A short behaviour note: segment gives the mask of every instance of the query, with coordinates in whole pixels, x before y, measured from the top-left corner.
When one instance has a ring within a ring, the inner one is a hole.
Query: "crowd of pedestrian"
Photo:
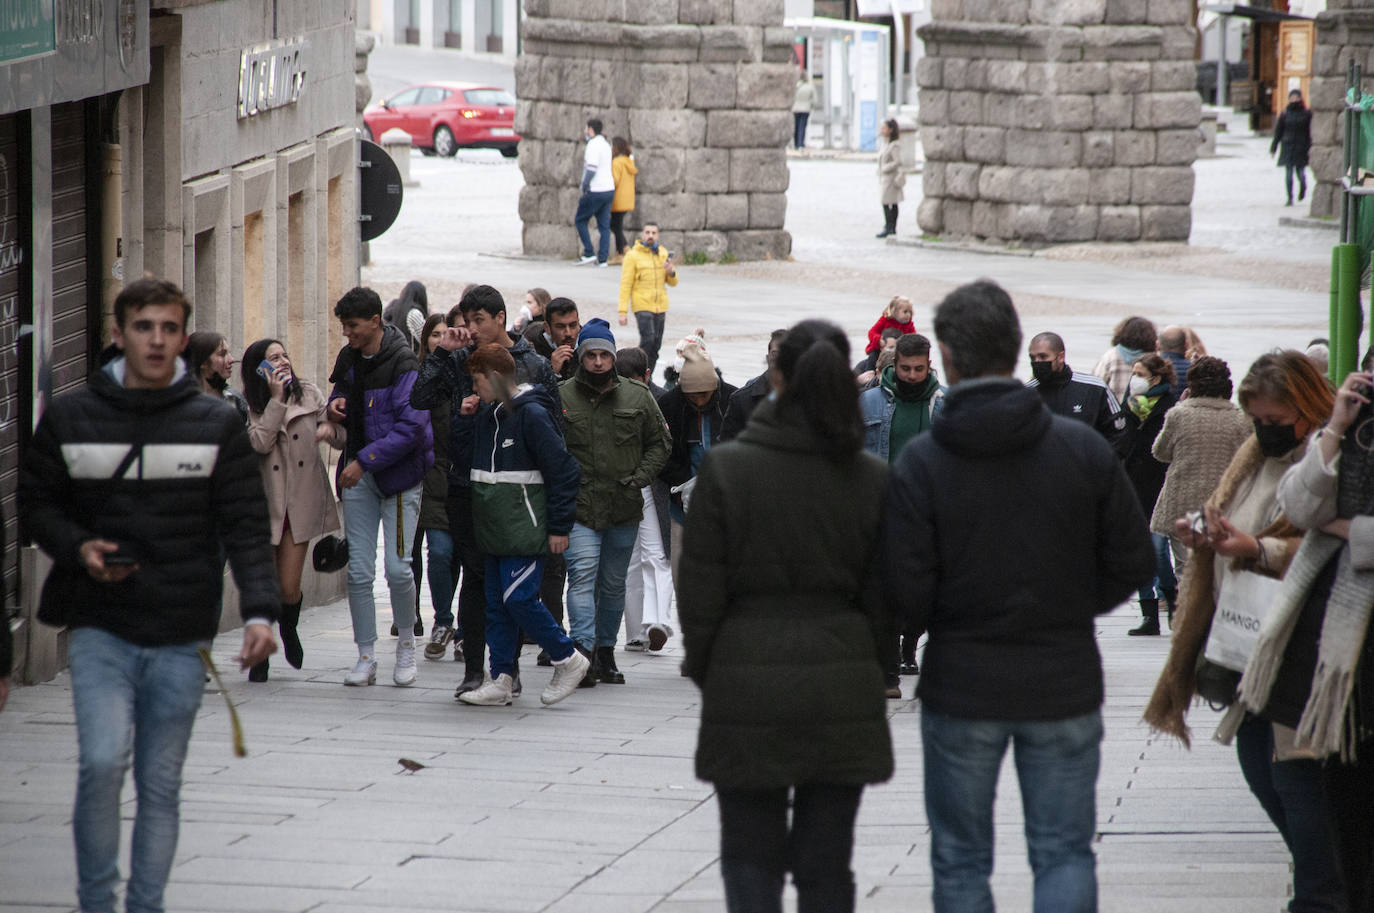
[[[1217,737],[1235,741],[1242,774],[1294,855],[1294,911],[1370,909],[1374,727],[1368,624],[1374,589],[1372,354],[1336,391],[1308,355],[1290,349],[1260,356],[1233,391],[1231,369],[1188,330],[1127,317],[1091,374],[1072,370],[1061,335],[1042,328],[1023,350],[1021,321],[1006,291],[986,279],[956,289],[934,308],[929,335],[919,332],[911,299],[892,297],[853,364],[845,329],[814,319],[769,334],[765,372],[734,385],[717,369],[703,328],[666,349],[662,388],[654,380],[673,270],[648,224],[624,262],[620,323],[635,313],[642,346],[618,346],[613,325],[542,289],[529,289],[517,314],[494,286],[470,285],[452,310],[435,313],[418,281],[387,307],[373,289],[352,288],[334,306],[345,339],[325,387],[298,375],[281,340],[254,340],[239,359],[239,393],[223,336],[187,332],[191,306],[176,286],[151,278],[130,283],[115,302],[115,358],[47,410],[21,463],[20,521],[58,566],[43,590],[40,618],[72,628],[69,651],[80,748],[75,828],[81,909],[113,909],[121,787],[132,761],[139,794],[128,893],[133,909],[159,909],[176,843],[179,776],[203,686],[201,653],[218,628],[225,562],[239,587],[245,639],[238,660],[252,683],[267,681],[276,625],[287,664],[302,668],[302,577],[312,540],[317,572],[344,569],[357,660],[340,678],[355,689],[376,684],[381,652],[373,587],[380,539],[392,621],[394,685],[414,685],[423,659],[461,661],[454,699],[481,708],[519,700],[523,646],[536,646],[545,706],[596,685],[627,685],[616,651],[658,654],[680,637],[683,674],[703,691],[696,773],[717,786],[727,909],[775,912],[790,872],[803,910],[853,910],[853,828],[865,785],[888,779],[895,764],[885,699],[902,699],[901,675],[917,675],[936,911],[991,910],[994,787],[1007,749],[1015,753],[1038,911],[1095,911],[1095,791],[1102,735],[1103,674],[1093,621],[1134,595],[1142,620],[1131,636],[1171,635],[1168,658],[1143,716],[1153,727],[1188,742],[1187,710],[1198,696],[1228,709]],[[1222,654],[1217,634],[1247,602],[1273,604],[1239,662]],[[426,563],[433,614],[425,643],[418,595]],[[340,453],[331,476],[320,444]],[[1012,376],[1025,357],[1032,380]]]

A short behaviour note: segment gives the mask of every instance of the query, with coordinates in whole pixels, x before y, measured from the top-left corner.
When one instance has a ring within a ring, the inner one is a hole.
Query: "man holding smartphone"
[[[659,226],[651,221],[643,225],[640,237],[624,257],[619,298],[619,322],[622,327],[628,325],[628,315],[632,310],[638,323],[640,338],[639,346],[647,355],[649,374],[653,373],[661,345],[669,303],[666,286],[676,286],[678,281],[672,253],[659,245]]]
[[[39,619],[69,628],[68,655],[79,749],[78,778],[73,816],[80,910],[115,910],[124,779],[132,762],[138,794],[126,897],[128,910],[160,910],[177,845],[182,768],[205,685],[200,649],[208,649],[219,624],[224,553],[238,585],[244,628],[237,662],[247,669],[277,650],[272,628],[281,608],[270,543],[268,510],[256,456],[237,411],[224,399],[204,395],[181,359],[191,307],[183,293],[171,282],[148,278],[130,282],[115,299],[113,340],[122,354],[91,376],[87,386],[52,401],[20,461],[19,508],[22,527],[54,561],[40,598]]]

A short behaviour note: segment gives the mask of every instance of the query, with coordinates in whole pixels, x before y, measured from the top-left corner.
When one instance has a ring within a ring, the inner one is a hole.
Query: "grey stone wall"
[[[1309,159],[1315,181],[1311,196],[1310,215],[1326,217],[1339,216],[1341,201],[1340,184],[1343,163],[1344,105],[1348,61],[1352,59],[1362,65],[1364,76],[1364,92],[1374,91],[1374,0],[1329,0],[1328,9],[1316,16],[1316,43],[1308,102],[1313,111],[1312,130],[1313,144]]]
[[[1188,239],[1200,110],[1193,58],[1194,37],[1188,0],[933,0],[933,21],[919,29],[927,53],[918,66],[922,144],[926,161],[918,220],[922,230],[933,234],[1035,243]]]
[[[607,138],[621,134],[631,143],[638,168],[636,206],[626,225],[635,230],[643,220],[657,220],[665,246],[675,251],[749,259],[786,258],[792,238],[783,230],[789,177],[785,150],[792,133],[791,103],[795,82],[790,31],[782,28],[783,0],[526,0],[522,55],[516,65],[517,131],[521,136],[519,163],[526,181],[519,200],[525,253],[571,257],[579,249],[572,219],[577,204],[584,152],[583,127],[589,116],[602,119]]]

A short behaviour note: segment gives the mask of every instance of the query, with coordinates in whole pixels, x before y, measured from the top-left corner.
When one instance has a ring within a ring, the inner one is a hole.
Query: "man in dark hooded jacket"
[[[1094,634],[1094,616],[1111,610],[1154,574],[1153,550],[1137,498],[1110,445],[1086,424],[1051,414],[1038,393],[1012,378],[1022,334],[1011,300],[997,284],[984,280],[954,290],[935,311],[934,328],[950,388],[929,433],[913,439],[891,466],[883,563],[887,593],[900,612],[930,633],[917,693],[921,699],[926,809],[931,831],[934,909],[991,909],[989,882],[993,860],[993,800],[1001,762],[1009,743],[1014,743],[1034,880],[1036,909],[1084,913],[1098,909],[1094,859],[1095,795],[1101,737],[1102,669]]]

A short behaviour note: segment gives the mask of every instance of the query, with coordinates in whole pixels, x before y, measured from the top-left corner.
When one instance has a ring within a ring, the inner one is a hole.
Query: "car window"
[[[516,102],[513,96],[503,90],[493,89],[477,89],[465,91],[465,101],[471,105],[494,106],[514,106]]]
[[[439,103],[448,95],[447,91],[436,87],[425,87],[420,90],[418,104],[425,105],[430,105]]]
[[[388,102],[389,107],[400,107],[416,105],[420,89],[408,89],[392,97]]]

